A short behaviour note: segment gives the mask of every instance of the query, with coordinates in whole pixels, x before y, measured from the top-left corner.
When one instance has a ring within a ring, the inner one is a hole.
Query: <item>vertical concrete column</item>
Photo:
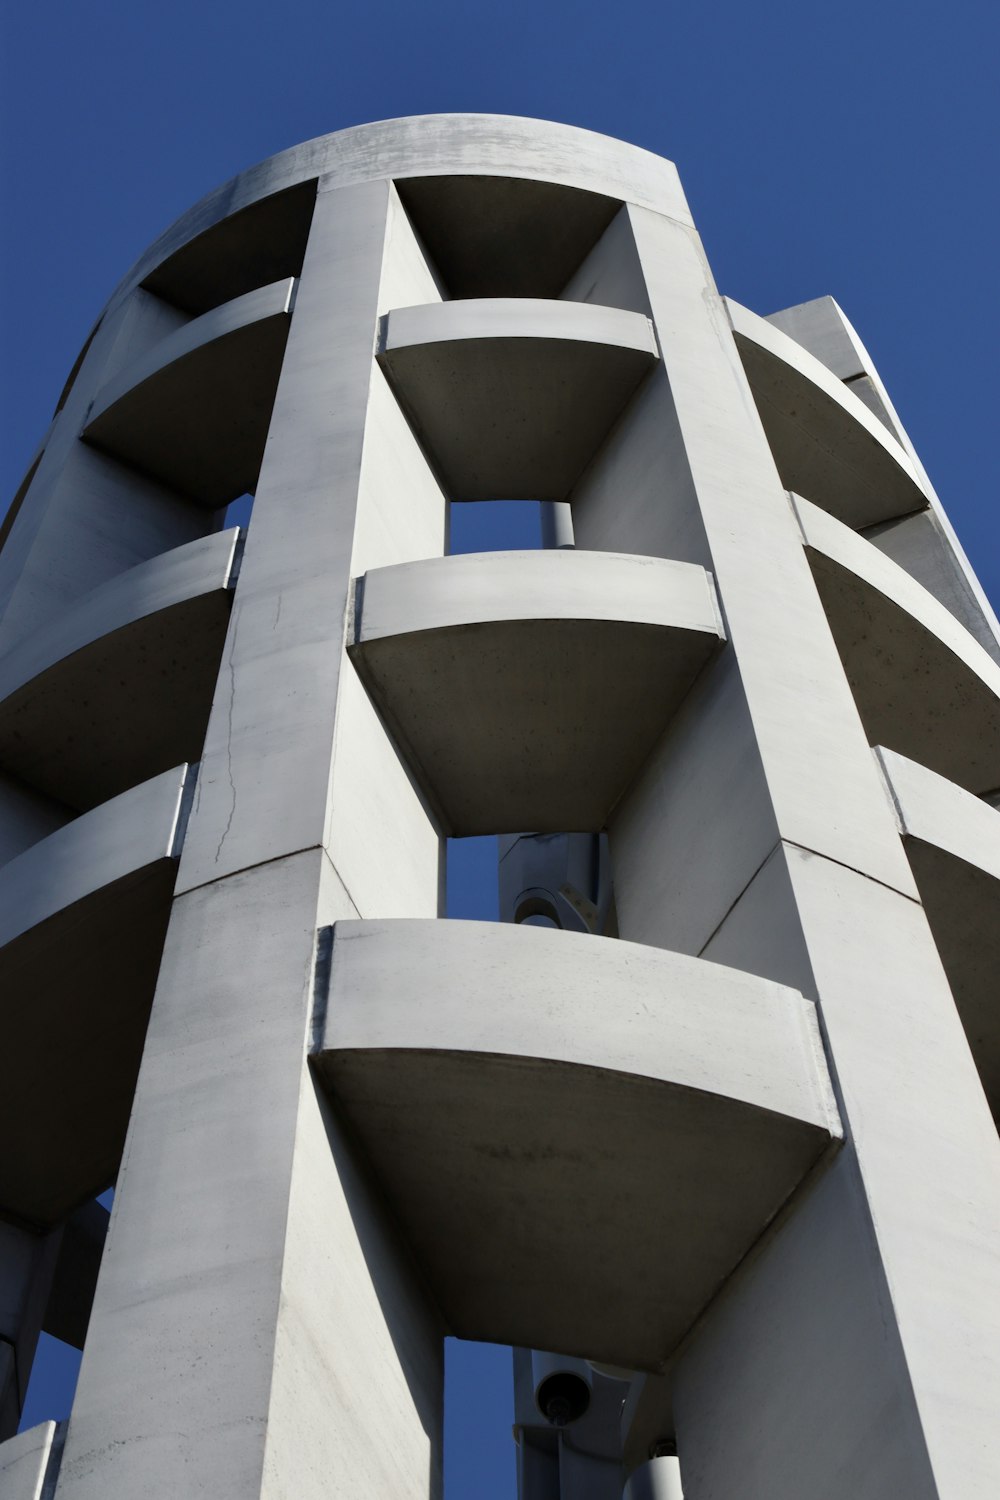
[[[692,942],[692,950],[799,986],[817,998],[851,1140],[840,1162],[728,1291],[679,1362],[675,1398],[680,1456],[687,1500],[792,1500],[903,1494],[982,1500],[1000,1488],[1000,1326],[1000,1147],[867,743],[697,237],[685,226],[645,209],[629,209],[687,465],[696,491],[729,634],[729,701],[752,728],[757,763],[746,772],[755,798],[758,860],[713,929]],[[613,849],[617,878],[638,885],[672,854],[662,808],[676,804],[678,772],[650,770]],[[642,907],[642,933],[629,929],[628,900],[618,906],[622,936],[657,942],[655,902]]]
[[[408,253],[391,186],[385,180],[338,190],[321,181],[191,820],[58,1490],[60,1500],[204,1497],[219,1500],[382,1493],[422,1500],[438,1492],[442,1345],[439,1323],[335,1117],[317,1098],[307,1064],[317,929],[364,911],[366,859],[392,868],[396,908],[420,916],[437,910],[438,838],[401,769],[380,801],[370,783],[396,756],[373,714],[360,729],[344,641],[359,537],[379,534],[376,485],[366,454],[366,424],[396,420],[371,385],[384,260]],[[443,500],[438,517],[408,531],[411,547],[433,549],[444,530]]]

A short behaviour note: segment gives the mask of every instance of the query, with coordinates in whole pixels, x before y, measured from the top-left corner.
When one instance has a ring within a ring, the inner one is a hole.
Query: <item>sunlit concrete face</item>
[[[1000,879],[1000,647],[993,618],[859,338],[829,297],[762,318],[718,296],[672,164],[588,131],[506,117],[438,116],[357,127],[272,157],[198,204],[151,247],[112,296],[70,379],[0,545],[0,965],[9,1165],[0,1176],[0,1494],[9,1499],[440,1497],[444,1335],[516,1342],[515,1428],[522,1500],[773,1500],[992,1500],[1000,1488],[1000,1145],[994,1123],[1000,1066],[991,977]],[[566,931],[448,922],[440,909],[446,837],[503,833],[511,913],[566,912]],[[549,503],[551,552],[448,556],[449,506],[520,497]],[[85,1345],[70,1421],[14,1436],[40,1329]],[[580,894],[563,834],[592,841],[613,889]],[[227,504],[253,493],[249,526],[226,530]],[[110,1228],[92,1200],[116,1184]]]

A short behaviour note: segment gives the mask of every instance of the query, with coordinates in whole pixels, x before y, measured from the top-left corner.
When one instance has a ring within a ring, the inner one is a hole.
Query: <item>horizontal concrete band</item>
[[[614,940],[488,923],[401,920],[338,923],[334,930],[329,994],[314,1048],[318,1072],[349,1120],[390,1199],[453,1333],[576,1352],[630,1366],[656,1368],[840,1131],[811,1003],[790,989],[709,962]]]
[[[230,583],[240,532],[235,528],[181,546],[110,579],[19,642],[0,659],[0,766],[47,794],[73,807],[91,807],[168,767],[200,756],[231,605]]]
[[[875,751],[893,798],[910,862],[983,1085],[994,1116],[1000,1121],[1000,1006],[997,1002],[1000,967],[1000,812],[925,766],[880,746]]]
[[[494,498],[559,499],[567,496],[638,384],[659,357],[650,319],[635,312],[569,301],[516,298],[485,298],[435,303],[393,310],[383,319],[377,357],[453,499],[476,500]]]
[[[696,676],[724,639],[713,583],[705,570],[693,564],[610,553],[559,550],[457,555],[371,570],[357,586],[352,660],[446,827],[452,834],[598,829],[663,730]]]
[[[795,495],[794,501],[820,593],[871,743],[885,745],[978,794],[1000,787],[1000,669],[967,628],[922,585],[871,543],[811,503]]]
[[[0,1212],[45,1228],[112,1182],[123,1141],[169,910],[185,807],[194,778],[183,765],[127,792],[51,834],[0,869],[0,985],[5,1047],[5,1087],[0,1093],[0,1135],[19,1144],[0,1161]]]
[[[255,487],[294,301],[295,279],[284,279],[224,303],[169,334],[123,370],[98,392],[82,435],[90,442],[161,481],[211,507],[219,507]]]
[[[149,248],[117,289],[112,304],[149,277],[169,257],[228,218],[268,198],[308,182],[319,181],[324,189],[340,188],[379,179],[490,178],[550,184],[622,202],[635,202],[690,224],[691,218],[673,164],[637,147],[576,127],[508,116],[443,114],[376,122],[323,136],[270,158],[227,182],[188,211]]]
[[[865,404],[819,360],[771,322],[725,298],[737,344],[783,483],[855,529],[861,528],[927,507],[930,502],[907,452]]]

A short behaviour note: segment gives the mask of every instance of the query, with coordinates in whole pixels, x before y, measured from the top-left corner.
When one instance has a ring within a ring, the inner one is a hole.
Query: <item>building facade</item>
[[[0,971],[5,1155],[0,1183],[0,1493],[4,1500],[228,1500],[439,1495],[444,1335],[516,1345],[524,1500],[683,1493],[687,1500],[993,1500],[1000,1487],[1000,1035],[995,978],[1000,929],[1000,649],[997,626],[860,340],[828,297],[762,318],[718,295],[671,163],[583,130],[504,117],[439,115],[348,129],[271,158],[199,203],[151,248],[117,289],[84,349],[3,531],[0,567]],[[442,920],[445,840],[499,834],[507,924]],[[449,556],[451,506],[501,498],[545,503],[548,549]],[[70,1421],[14,1435],[40,1328],[86,1346]],[[227,507],[254,496],[248,527],[227,525]],[[581,1384],[604,1426],[589,1448]],[[94,1196],[117,1184],[110,1227]]]

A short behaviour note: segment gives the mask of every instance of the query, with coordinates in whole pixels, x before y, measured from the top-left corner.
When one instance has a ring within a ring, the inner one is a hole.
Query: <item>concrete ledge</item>
[[[881,746],[876,752],[895,804],[908,856],[993,1115],[1000,1123],[1000,1005],[997,998],[1000,969],[1000,812],[931,770]]]
[[[0,1157],[0,1213],[46,1228],[107,1186],[117,1171],[168,917],[186,799],[194,780],[185,765],[138,786],[60,829],[0,869],[0,979],[5,1043],[3,1088],[0,1092],[0,1138],[17,1146]]]
[[[233,529],[182,546],[133,568],[97,588],[0,657],[0,765],[48,795],[74,807],[89,808],[179,762],[199,759],[231,607],[230,580],[240,531]]]
[[[196,318],[169,335],[127,367],[98,392],[82,435],[96,446],[214,509],[255,488],[288,330],[296,282],[288,278],[243,295]]]
[[[401,920],[338,923],[334,929],[329,996],[314,1049],[317,1070],[362,1146],[453,1333],[460,1336],[552,1348],[643,1369],[658,1369],[779,1208],[840,1133],[812,1006],[793,990],[705,961],[624,942],[490,923]]]
[[[359,585],[351,658],[446,828],[451,834],[599,829],[664,729],[700,669],[720,647],[723,635],[711,578],[695,564],[609,553],[553,550],[454,556],[371,570]]]
[[[871,743],[882,744],[924,765],[977,794],[1000,787],[1000,668],[971,634],[934,596],[875,546],[797,495],[795,504],[817,585]]]
[[[907,453],[872,411],[821,362],[772,323],[725,298],[736,342],[784,486],[801,494],[852,528],[861,528],[928,507],[929,502]]]
[[[466,500],[501,498],[562,499],[567,495],[639,383],[658,357],[650,319],[633,312],[581,303],[525,298],[492,298],[436,303],[394,310],[383,320],[378,359],[452,498]]]
[[[112,306],[178,250],[236,213],[279,192],[318,179],[323,191],[379,179],[492,177],[565,186],[615,200],[636,202],[688,224],[692,222],[674,164],[648,151],[598,133],[558,123],[504,115],[454,113],[407,117],[365,124],[329,134],[286,150],[248,169],[210,193],[172,225],[145,253],[116,291]]]
[[[47,1500],[46,1481],[50,1476],[57,1432],[57,1423],[48,1420],[0,1443],[0,1494],[4,1500]]]

